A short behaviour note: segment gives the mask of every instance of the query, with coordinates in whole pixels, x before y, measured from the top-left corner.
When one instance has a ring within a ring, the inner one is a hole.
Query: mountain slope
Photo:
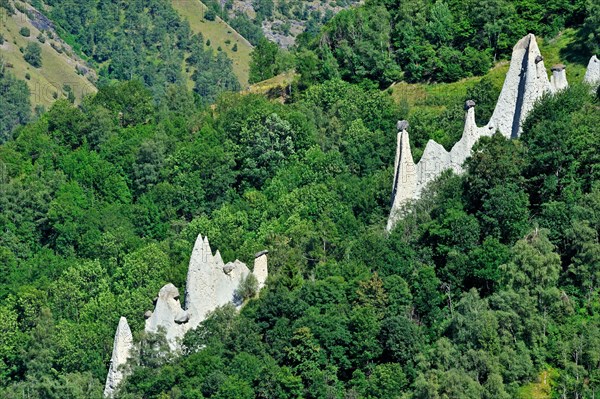
[[[221,48],[233,62],[233,71],[240,81],[242,88],[246,88],[248,85],[250,54],[252,50],[252,45],[229,25],[217,16],[213,22],[203,18],[207,9],[205,5],[197,0],[172,0],[172,6],[178,12],[180,16],[188,21],[192,30],[196,33],[201,33],[205,40],[210,40],[211,46],[214,50]],[[233,50],[234,46],[237,46],[237,51]]]
[[[4,45],[0,45],[0,56],[6,61],[8,68],[17,78],[26,80],[31,92],[31,101],[33,106],[41,105],[47,107],[57,99],[66,98],[63,88],[68,84],[73,90],[77,101],[87,94],[97,92],[96,88],[91,81],[95,79],[95,72],[82,60],[71,49],[56,33],[51,22],[45,19],[32,7],[26,6],[29,15],[16,9],[14,15],[9,15],[4,8],[0,8],[0,33],[5,39]],[[38,43],[41,47],[42,68],[36,68],[26,62],[20,49],[33,42]],[[46,38],[45,43],[40,43],[37,37],[41,32],[39,28],[51,33],[43,34]],[[25,37],[20,34],[20,28],[26,28],[30,30],[30,37]],[[77,70],[86,71],[86,75],[79,74]]]

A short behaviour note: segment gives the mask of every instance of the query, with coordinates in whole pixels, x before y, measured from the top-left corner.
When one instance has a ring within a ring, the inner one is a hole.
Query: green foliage
[[[26,27],[22,27],[19,31],[20,34],[25,37],[28,37],[32,34],[31,33],[30,29]]]
[[[34,42],[30,42],[26,47],[23,56],[26,62],[33,66],[37,68],[42,68],[42,57],[41,48],[39,44]]]
[[[219,308],[185,337],[182,356],[170,355],[164,333],[136,336],[136,352],[119,398],[379,398],[412,397],[517,398],[521,387],[534,381],[540,371],[555,368],[554,393],[585,397],[598,390],[600,260],[600,190],[598,179],[599,106],[587,87],[574,87],[539,102],[524,125],[521,140],[506,140],[500,133],[479,140],[460,177],[448,172],[431,184],[394,231],[384,234],[395,145],[395,121],[405,116],[389,95],[366,84],[357,85],[337,79],[321,83],[305,69],[310,85],[281,104],[257,95],[207,93],[217,99],[213,107],[204,107],[184,85],[167,85],[159,98],[140,81],[108,85],[76,107],[67,100],[57,101],[50,110],[6,138],[0,149],[0,395],[4,398],[90,398],[101,396],[117,318],[127,316],[134,332],[143,331],[143,316],[160,287],[170,281],[183,290],[190,251],[197,234],[208,235],[227,263],[238,257],[249,265],[255,252],[269,248],[269,285],[257,296],[256,281],[249,277],[239,286],[240,311],[232,304]],[[427,13],[427,38],[445,45],[455,30],[447,26],[453,6],[440,3]],[[196,66],[216,59],[195,36],[188,62]],[[467,93],[483,105],[495,88],[484,80]],[[317,51],[306,50],[298,63],[314,61]],[[448,126],[455,122],[448,110]]]
[[[338,64],[336,69],[344,80],[355,82],[370,81],[383,88],[396,81],[403,80],[410,82],[454,82],[466,77],[485,74],[496,60],[509,56],[514,43],[530,31],[539,35],[553,37],[566,27],[583,27],[580,39],[592,53],[597,50],[598,36],[598,7],[595,2],[582,0],[563,2],[489,0],[460,2],[455,1],[423,0],[402,3],[394,0],[368,1],[362,6],[344,10],[328,20],[320,32],[308,25],[306,34],[299,39],[300,51],[311,51],[317,58],[309,71],[302,71],[303,78],[332,66],[330,54]]]
[[[268,79],[276,75],[281,71],[277,69],[277,56],[280,51],[275,43],[263,38],[254,49],[251,55],[250,74],[249,83],[256,83]]]
[[[216,14],[214,10],[210,9],[208,9],[205,14],[204,16],[206,20],[210,21],[214,21],[216,18]]]
[[[12,135],[13,131],[17,126],[27,123],[31,116],[30,93],[27,84],[23,81],[17,79],[10,73],[6,71],[4,61],[0,57],[0,106],[3,110],[0,114],[0,144],[8,140]]]

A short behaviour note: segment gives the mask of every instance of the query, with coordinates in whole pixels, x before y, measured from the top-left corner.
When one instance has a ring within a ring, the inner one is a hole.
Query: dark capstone
[[[408,130],[409,126],[409,122],[405,120],[402,120],[397,122],[397,130],[399,131],[403,131]]]
[[[235,267],[236,266],[232,263],[227,263],[223,268],[224,273],[226,274],[230,274],[233,270]]]
[[[466,112],[468,110],[471,108],[473,108],[477,105],[476,104],[474,100],[467,100],[464,107]]]
[[[258,258],[269,253],[269,251],[268,250],[264,250],[259,252],[254,255],[255,258]]]
[[[559,72],[565,69],[566,67],[565,65],[561,64],[556,64],[558,65],[554,65],[551,69],[552,72]]]
[[[179,324],[183,324],[188,322],[190,318],[189,314],[186,312],[184,312],[180,314],[174,319],[175,323]]]
[[[543,61],[544,58],[540,55],[538,55],[537,57],[536,55],[535,62],[537,64],[542,61]]]

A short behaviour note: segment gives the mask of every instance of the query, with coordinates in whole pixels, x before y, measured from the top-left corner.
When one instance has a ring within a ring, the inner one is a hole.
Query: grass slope
[[[216,51],[220,47],[233,62],[233,71],[238,78],[243,89],[248,88],[250,55],[252,48],[250,43],[224,21],[217,17],[215,21],[209,21],[204,18],[204,14],[207,8],[204,4],[197,0],[172,0],[172,5],[179,15],[188,21],[192,30],[197,33],[201,33],[205,40],[210,40],[212,48]],[[237,51],[232,50],[235,44],[237,44]]]
[[[463,98],[466,94],[468,89],[480,81],[484,77],[471,77],[452,83],[426,84],[410,84],[402,82],[396,84],[391,87],[393,99],[400,104],[405,103],[413,110],[421,108],[443,112],[446,108],[446,104],[451,104]],[[573,83],[582,81],[589,58],[581,57],[577,59],[572,57],[565,56],[570,48],[576,44],[576,32],[572,29],[567,29],[554,38],[546,40],[538,37],[538,44],[545,59],[544,62],[549,74],[552,66],[561,63],[567,66],[567,78],[569,82]],[[486,74],[496,87],[501,88],[509,67],[509,61],[501,61]]]
[[[37,37],[40,31],[34,27],[27,15],[19,12],[12,16],[8,16],[5,10],[0,7],[0,33],[5,37],[5,43],[0,46],[0,55],[9,66],[8,70],[18,78],[26,81],[31,91],[31,101],[33,106],[41,105],[47,108],[55,101],[54,93],[58,93],[57,99],[64,98],[63,85],[70,85],[73,89],[78,103],[84,95],[96,92],[96,87],[85,77],[77,73],[76,66],[84,63],[64,51],[60,53],[51,46],[51,41],[61,49],[64,43],[59,40],[47,39],[45,43],[39,43]],[[26,47],[29,42],[38,42],[42,49],[42,68],[36,68],[27,63],[24,59],[20,49]],[[18,32],[23,26],[30,29],[31,33],[30,37],[24,37]],[[25,79],[27,74],[31,76],[29,80]]]

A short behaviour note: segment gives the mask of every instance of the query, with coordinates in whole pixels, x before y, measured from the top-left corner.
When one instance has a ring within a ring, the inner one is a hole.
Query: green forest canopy
[[[195,73],[196,96],[177,78],[170,81],[164,63],[147,75],[148,63],[136,63],[132,81],[114,74],[120,61],[110,51],[106,85],[77,107],[63,100],[25,127],[3,133],[0,149],[0,351],[0,398],[101,398],[118,316],[126,316],[135,332],[143,331],[143,314],[162,285],[169,282],[183,288],[191,248],[198,233],[206,234],[227,262],[237,257],[249,264],[253,252],[270,249],[268,287],[239,313],[225,306],[186,337],[186,355],[174,359],[161,349],[162,337],[136,334],[141,350],[119,398],[507,398],[518,397],[543,371],[551,378],[553,392],[586,398],[599,390],[600,340],[597,287],[600,280],[600,195],[599,178],[600,102],[587,88],[574,83],[567,91],[543,99],[528,117],[519,140],[507,140],[499,134],[479,140],[462,176],[444,173],[389,236],[384,235],[392,180],[396,120],[407,118],[408,110],[368,82],[385,83],[379,70],[353,75],[370,63],[407,76],[396,56],[380,59],[367,44],[395,31],[370,29],[397,12],[389,3],[369,1],[365,7],[339,14],[320,34],[346,35],[349,26],[365,29],[364,41],[336,49],[309,40],[295,57],[302,81],[286,105],[259,96],[204,91],[227,67]],[[120,16],[137,11],[135,19],[118,19],[124,25],[148,18],[160,26],[160,2],[154,13],[136,3],[90,2],[53,9],[54,18],[82,44],[87,34],[78,23],[88,9],[91,26],[105,18],[96,16],[97,6],[112,8]],[[450,98],[445,117],[410,124],[417,152],[432,135],[444,131],[442,143],[450,147],[460,135],[462,98]],[[590,43],[589,17],[594,15],[594,5],[563,2],[570,16],[555,25],[531,2],[532,14],[522,18],[535,21],[548,32],[582,22],[582,43]],[[25,96],[18,96],[20,83],[4,72],[0,77],[0,88],[23,115],[9,124],[26,123],[30,117]],[[203,39],[195,38],[184,49],[189,66],[229,62],[204,49]],[[467,98],[476,98],[483,119],[490,112],[498,90],[485,79],[468,90]],[[445,8],[454,14],[459,4],[423,4],[446,22]],[[160,53],[151,39],[139,45],[150,59]],[[106,40],[137,40],[140,36],[119,36],[117,28]],[[451,36],[448,52],[462,45]],[[83,50],[93,56],[103,46]],[[434,51],[431,62],[442,58]]]

